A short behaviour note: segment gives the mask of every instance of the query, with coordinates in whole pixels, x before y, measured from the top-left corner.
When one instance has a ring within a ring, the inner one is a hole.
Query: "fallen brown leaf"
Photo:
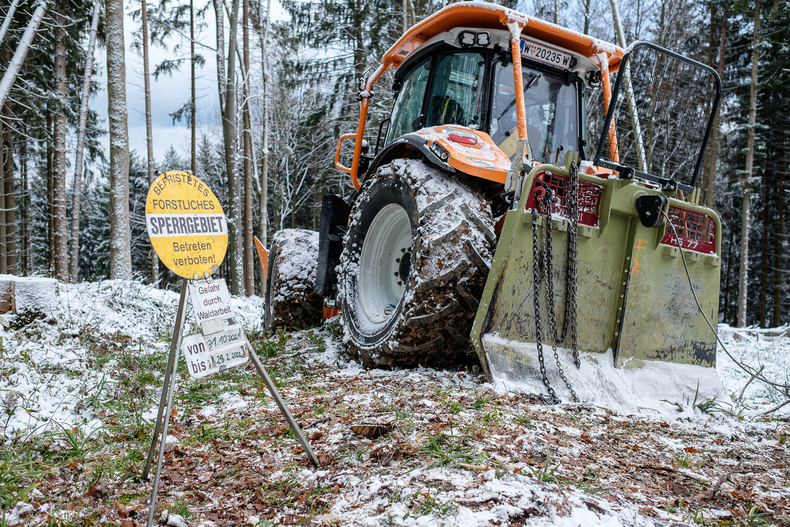
[[[483,471],[488,471],[489,469],[488,467],[476,465],[471,465],[463,463],[458,463],[458,467],[465,468],[470,470]]]
[[[354,433],[370,439],[374,439],[382,436],[390,432],[393,428],[391,424],[387,424],[383,425],[352,425],[350,428]]]

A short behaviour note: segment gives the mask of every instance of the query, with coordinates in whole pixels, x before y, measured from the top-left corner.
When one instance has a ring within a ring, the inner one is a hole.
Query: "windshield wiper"
[[[523,91],[524,93],[542,76],[539,74],[534,74],[529,80],[526,84]],[[516,102],[516,99],[514,98],[502,113],[497,117],[497,121],[501,120],[502,117],[512,109]]]

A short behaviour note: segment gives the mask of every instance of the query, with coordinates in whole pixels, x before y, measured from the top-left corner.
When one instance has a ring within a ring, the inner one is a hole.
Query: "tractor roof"
[[[448,6],[410,28],[384,55],[383,60],[384,65],[396,68],[424,43],[437,35],[458,27],[468,27],[503,30],[508,30],[508,23],[516,22],[523,26],[522,35],[538,39],[564,48],[589,58],[600,66],[603,60],[607,60],[610,71],[616,71],[624,53],[623,49],[615,45],[521,13],[498,5],[485,2],[462,2]]]

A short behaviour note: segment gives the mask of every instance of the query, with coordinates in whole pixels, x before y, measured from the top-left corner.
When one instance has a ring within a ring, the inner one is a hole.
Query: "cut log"
[[[11,275],[0,275],[0,313],[11,312],[18,315],[41,317],[51,314],[55,306],[59,292],[59,283],[56,279],[41,277],[19,277]]]

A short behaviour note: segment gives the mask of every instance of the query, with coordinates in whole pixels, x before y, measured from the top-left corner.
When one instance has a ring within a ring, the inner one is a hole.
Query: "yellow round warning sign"
[[[200,278],[204,278],[205,273],[213,274],[222,262],[226,253],[228,241],[227,221],[219,202],[207,185],[191,174],[179,171],[172,171],[161,174],[153,183],[148,194],[146,204],[146,221],[147,231],[153,247],[160,259],[171,271],[182,277],[192,279],[196,275]]]

